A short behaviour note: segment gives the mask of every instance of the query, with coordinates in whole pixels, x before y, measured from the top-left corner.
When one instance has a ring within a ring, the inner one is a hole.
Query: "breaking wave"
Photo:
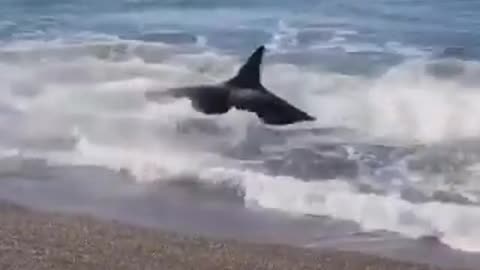
[[[480,252],[480,186],[474,181],[478,162],[475,139],[480,136],[480,97],[479,62],[422,58],[406,61],[387,69],[378,76],[340,74],[327,69],[302,67],[286,62],[268,62],[275,49],[266,55],[263,80],[266,87],[317,117],[317,122],[278,128],[265,127],[251,114],[233,110],[222,116],[207,116],[194,111],[186,100],[179,100],[163,104],[148,102],[143,94],[147,91],[161,91],[167,87],[202,82],[213,82],[232,75],[246,56],[231,55],[196,44],[181,47],[135,41],[113,40],[73,44],[37,41],[33,44],[10,44],[0,50],[0,78],[3,90],[0,94],[0,146],[5,157],[17,156],[46,158],[49,162],[69,164],[89,164],[127,171],[139,181],[174,181],[182,175],[193,175],[206,184],[221,184],[240,190],[246,203],[300,214],[321,215],[357,222],[366,230],[387,230],[413,237],[433,235],[455,248]],[[277,38],[287,47],[293,32],[285,27]]]

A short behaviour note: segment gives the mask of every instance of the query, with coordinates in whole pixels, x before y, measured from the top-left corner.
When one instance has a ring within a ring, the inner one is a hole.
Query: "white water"
[[[228,78],[243,60],[218,53],[173,54],[169,46],[114,42],[110,44],[89,44],[74,46],[47,43],[19,49],[12,45],[0,51],[0,78],[2,89],[0,93],[0,127],[3,132],[0,141],[6,155],[17,154],[47,158],[52,162],[72,164],[91,164],[127,170],[140,181],[170,181],[182,175],[195,175],[203,182],[231,185],[244,191],[244,202],[295,213],[322,215],[358,222],[366,230],[389,230],[413,237],[435,235],[454,248],[480,252],[480,206],[437,201],[411,202],[396,195],[398,190],[393,185],[382,195],[360,193],[348,179],[332,179],[328,181],[306,182],[294,177],[281,176],[275,177],[244,168],[240,163],[223,155],[223,150],[232,148],[245,140],[248,128],[260,128],[257,120],[252,114],[236,111],[220,116],[206,116],[194,111],[187,101],[180,100],[167,104],[148,103],[143,96],[146,91],[200,82],[211,82]],[[379,139],[406,144],[442,144],[480,136],[480,80],[476,78],[480,65],[474,62],[445,62],[440,64],[459,68],[463,72],[447,78],[432,77],[426,60],[411,61],[393,68],[378,78],[344,75],[283,64],[269,64],[268,53],[265,59],[264,86],[319,118],[315,123],[281,128],[287,129],[340,126],[352,128],[372,141]],[[422,191],[442,187],[445,183],[417,175],[403,168],[397,167],[406,178],[400,185],[410,185]],[[452,186],[478,201],[480,188],[473,177]],[[379,179],[360,179],[373,182]]]

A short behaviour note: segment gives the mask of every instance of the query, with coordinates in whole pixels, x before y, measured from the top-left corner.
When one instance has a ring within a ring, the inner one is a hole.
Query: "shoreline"
[[[331,269],[358,270],[403,269],[427,270],[454,269],[400,261],[356,252],[350,252],[327,249],[318,250],[275,244],[260,244],[235,240],[225,240],[213,239],[200,236],[185,236],[177,233],[125,224],[112,220],[101,220],[87,215],[69,214],[40,211],[9,203],[1,202],[0,207],[0,269],[63,269],[226,269]]]

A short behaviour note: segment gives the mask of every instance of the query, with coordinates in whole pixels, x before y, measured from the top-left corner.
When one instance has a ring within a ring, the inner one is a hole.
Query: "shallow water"
[[[480,141],[480,71],[478,44],[480,42],[478,4],[471,1],[370,1],[368,6],[354,1],[2,1],[0,4],[0,150],[1,197],[46,208],[92,212],[126,220],[198,232],[264,240],[280,240],[309,246],[327,246],[332,240],[339,247],[403,254],[415,244],[419,249],[425,241],[441,250],[431,256],[471,265],[480,250],[480,185],[478,183]],[[222,116],[206,116],[194,111],[185,99],[162,104],[146,101],[145,91],[161,91],[170,86],[226,80],[259,44],[266,44],[268,49],[264,59],[263,85],[318,118],[317,121],[284,127],[265,127],[252,114],[233,110]],[[366,234],[381,245],[353,244]],[[221,218],[227,221],[216,223],[211,220]],[[432,239],[410,242],[408,239]]]

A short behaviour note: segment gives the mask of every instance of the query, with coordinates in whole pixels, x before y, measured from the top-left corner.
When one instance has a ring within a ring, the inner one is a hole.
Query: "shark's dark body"
[[[232,108],[249,111],[255,113],[264,123],[272,125],[286,125],[303,121],[312,121],[316,119],[270,92],[261,84],[261,79],[260,68],[265,48],[261,45],[250,57],[234,77],[227,81],[218,84],[210,85],[199,85],[187,87],[173,88],[167,90],[163,92],[151,92],[146,94],[147,98],[154,100],[163,97],[186,98],[190,99],[194,108],[198,111],[208,114],[221,114],[226,113]]]

